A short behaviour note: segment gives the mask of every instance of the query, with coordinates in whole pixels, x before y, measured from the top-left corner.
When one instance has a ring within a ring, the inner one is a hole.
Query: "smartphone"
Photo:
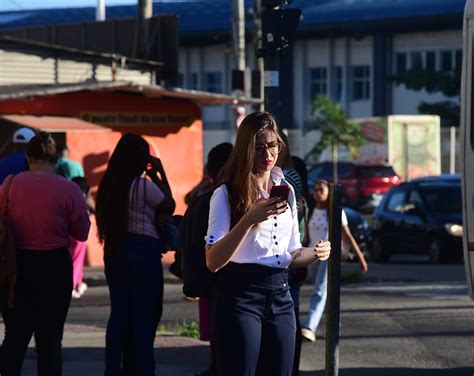
[[[280,197],[280,201],[288,201],[288,197],[290,192],[290,187],[287,185],[279,185],[277,186],[273,186],[270,192],[270,197],[276,197],[276,196]]]

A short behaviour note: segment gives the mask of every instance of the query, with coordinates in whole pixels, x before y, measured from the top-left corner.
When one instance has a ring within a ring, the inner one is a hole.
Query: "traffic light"
[[[277,7],[282,8],[283,8],[290,4],[292,0],[261,0],[262,7],[265,8],[271,8],[273,9]]]
[[[270,9],[262,11],[262,55],[265,55],[265,52],[283,52],[290,44],[294,38],[301,15],[301,9],[295,8],[288,9]]]

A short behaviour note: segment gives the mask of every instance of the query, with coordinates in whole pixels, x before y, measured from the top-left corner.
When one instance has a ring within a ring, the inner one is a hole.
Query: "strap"
[[[290,187],[290,193],[288,197],[288,202],[292,211],[292,212],[293,217],[295,213],[293,213],[293,203],[294,205],[296,199],[293,187],[291,185],[284,177],[283,179],[282,177],[281,182],[283,182],[288,186]],[[296,217],[298,217],[297,214]],[[296,205],[295,206],[296,208]]]

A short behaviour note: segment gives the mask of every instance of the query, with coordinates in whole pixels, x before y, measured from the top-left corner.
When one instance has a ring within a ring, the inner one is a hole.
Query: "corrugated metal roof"
[[[117,91],[123,93],[140,94],[150,98],[165,98],[189,100],[200,105],[230,105],[242,104],[257,105],[261,103],[261,99],[226,95],[199,91],[174,88],[167,88],[157,85],[139,85],[131,82],[123,81],[104,81],[102,82],[88,82],[72,84],[36,85],[14,85],[0,86],[0,100],[16,99],[48,95],[51,95],[82,91]]]
[[[450,14],[462,15],[466,0],[293,0],[292,7],[303,8],[303,15],[302,26],[313,26],[330,24],[361,23],[379,20],[420,17],[439,16]],[[194,0],[182,1],[172,2],[157,2],[153,4],[154,14],[175,13],[180,14],[180,31],[183,33],[213,31],[230,31],[232,13],[230,0]],[[13,28],[28,27],[39,25],[95,21],[95,7],[84,8],[48,9],[0,12],[0,28]],[[108,20],[134,17],[136,13],[136,5],[126,6],[109,6],[105,12]],[[252,6],[254,0],[245,0],[246,10]],[[251,21],[247,25],[251,28]]]

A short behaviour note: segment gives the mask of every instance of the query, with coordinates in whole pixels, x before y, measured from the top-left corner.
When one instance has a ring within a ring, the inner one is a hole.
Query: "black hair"
[[[117,145],[110,159],[105,173],[99,186],[97,196],[96,217],[99,241],[104,244],[104,249],[106,254],[110,254],[120,252],[127,231],[129,195],[131,185],[134,180],[141,176],[150,160],[149,146],[145,139],[136,134],[129,133],[122,136]]]
[[[56,144],[54,139],[50,133],[43,131],[33,137],[29,142],[27,148],[27,156],[32,159],[40,161],[44,161],[54,165],[56,164],[57,160]]]
[[[208,174],[211,179],[215,180],[227,161],[233,149],[233,145],[227,142],[223,142],[213,147],[208,154],[207,164],[206,165]]]
[[[73,178],[72,177],[71,181],[77,184],[86,197],[89,192],[90,188],[90,186],[85,177],[79,176],[77,176]]]
[[[69,150],[67,145],[65,144],[58,144],[57,147],[57,152],[59,155],[63,155],[62,154],[65,150]]]

